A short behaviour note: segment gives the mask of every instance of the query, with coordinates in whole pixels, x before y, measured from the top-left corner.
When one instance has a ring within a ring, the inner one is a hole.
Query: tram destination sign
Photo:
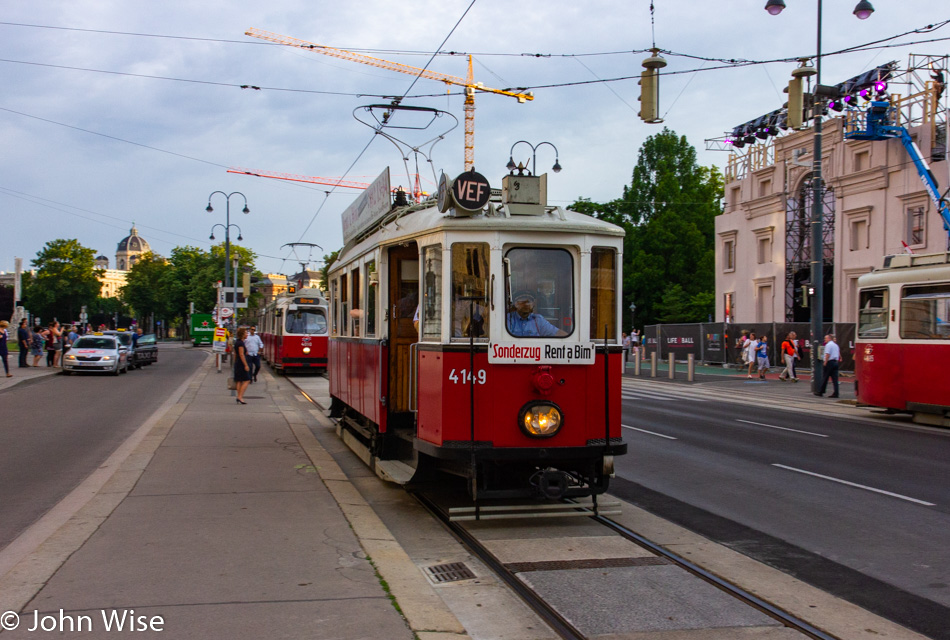
[[[563,364],[592,365],[595,361],[596,348],[594,342],[570,343],[559,341],[531,340],[520,342],[508,342],[490,343],[488,350],[488,362],[494,364]]]
[[[343,211],[342,218],[342,228],[344,244],[347,244],[371,227],[390,211],[392,206],[391,193],[390,170],[387,166],[368,188],[364,190],[356,200]]]

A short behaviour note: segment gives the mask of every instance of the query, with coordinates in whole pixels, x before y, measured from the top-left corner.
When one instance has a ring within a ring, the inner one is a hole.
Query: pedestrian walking
[[[624,332],[622,335],[622,344],[624,359],[624,370],[628,362],[630,361],[632,345],[632,336]]]
[[[737,350],[737,365],[742,366],[747,366],[748,362],[746,348],[746,344],[749,339],[749,330],[742,330],[736,341],[735,346]]]
[[[46,348],[47,348],[47,366],[57,367],[58,366],[63,346],[62,343],[62,334],[58,321],[54,321],[49,324]]]
[[[822,383],[818,392],[814,394],[818,396],[824,396],[829,378],[833,381],[834,392],[829,398],[839,398],[839,380],[838,378],[841,355],[839,346],[834,342],[834,338],[830,333],[824,337],[823,376]]]
[[[250,383],[251,378],[250,371],[250,364],[247,358],[247,352],[244,341],[247,336],[247,330],[243,327],[237,330],[236,338],[233,344],[234,362],[234,369],[233,378],[235,382],[237,395],[236,402],[243,405],[248,403],[244,401],[243,396]]]
[[[768,335],[763,335],[756,348],[756,357],[759,379],[765,380],[770,366],[768,351]]]
[[[33,329],[31,341],[30,352],[33,357],[32,367],[38,367],[44,350],[45,338],[44,330],[37,324]]]
[[[25,368],[29,366],[27,360],[30,349],[31,333],[29,329],[27,318],[22,318],[17,331],[17,336],[19,351],[19,358],[18,367]]]
[[[752,373],[757,364],[756,359],[756,350],[759,345],[754,332],[750,332],[743,346],[743,350],[745,361],[748,365],[747,376],[750,380],[752,377]]]
[[[8,359],[8,343],[9,335],[7,329],[9,324],[5,319],[0,322],[0,359],[2,362],[6,377],[13,377],[9,370]]]
[[[793,331],[787,335],[786,339],[781,346],[781,353],[785,366],[779,377],[780,381],[791,380],[798,383],[798,379],[795,373],[795,361],[798,356],[797,343],[796,339],[798,335]]]
[[[261,366],[261,357],[260,353],[264,346],[262,340],[256,333],[256,327],[249,327],[249,334],[245,340],[245,346],[248,359],[251,365],[250,378],[251,382],[257,382],[257,376]]]

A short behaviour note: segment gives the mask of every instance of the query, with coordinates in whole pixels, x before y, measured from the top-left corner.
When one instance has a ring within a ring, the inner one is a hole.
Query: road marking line
[[[621,426],[624,428],[648,434],[671,440],[677,440],[678,438],[662,434],[657,433],[650,431],[622,424]]]
[[[637,390],[628,390],[624,389],[621,393],[623,397],[640,399],[645,398],[664,400],[670,400],[674,399],[679,400],[686,400],[700,402],[705,402],[708,400],[689,396],[682,396],[673,394],[667,395],[656,392],[652,392]]]
[[[820,437],[830,437],[829,435],[816,433],[800,430],[773,425],[755,422],[741,419],[737,419],[737,421],[754,425],[789,431],[809,435]]]
[[[827,476],[787,466],[781,464],[773,463],[773,466],[835,482],[849,486],[862,489],[915,503],[926,506],[937,506],[932,503],[891,492]]]

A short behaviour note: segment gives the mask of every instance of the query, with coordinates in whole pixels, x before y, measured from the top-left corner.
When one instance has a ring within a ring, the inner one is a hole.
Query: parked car
[[[73,343],[72,348],[64,355],[62,369],[67,375],[74,372],[103,371],[116,375],[127,372],[129,368],[129,350],[121,344],[118,336],[95,333],[82,336]]]
[[[143,334],[135,341],[135,345],[130,354],[130,362],[133,367],[137,368],[157,362],[157,347],[155,334]]]

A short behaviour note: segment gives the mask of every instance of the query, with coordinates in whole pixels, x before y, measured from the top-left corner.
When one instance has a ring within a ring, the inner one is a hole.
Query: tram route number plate
[[[558,341],[531,340],[533,341],[515,342],[491,343],[488,350],[488,362],[494,364],[565,364],[592,365],[595,361],[596,348],[594,342],[574,343],[566,343]]]

